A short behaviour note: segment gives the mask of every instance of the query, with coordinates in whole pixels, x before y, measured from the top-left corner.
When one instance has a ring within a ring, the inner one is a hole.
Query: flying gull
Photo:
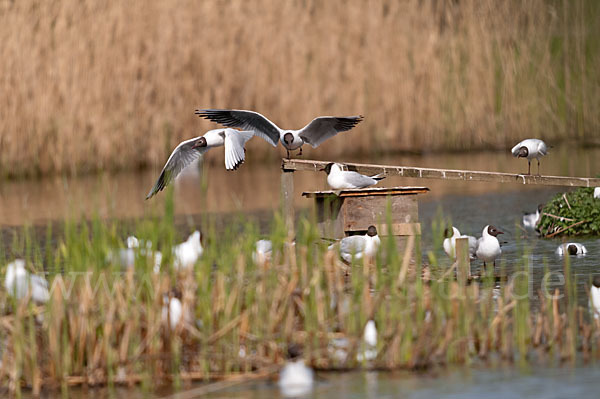
[[[199,116],[227,127],[234,127],[254,131],[256,135],[264,139],[275,147],[280,140],[286,150],[288,159],[290,158],[290,151],[300,149],[298,155],[302,155],[302,145],[308,142],[314,149],[324,141],[336,135],[337,133],[350,130],[362,120],[362,116],[337,117],[331,116],[324,116],[313,119],[310,123],[300,130],[286,130],[280,128],[261,114],[253,111],[220,109],[205,109],[194,112]]]
[[[146,198],[147,200],[163,189],[174,179],[178,176],[181,171],[190,164],[211,148],[215,147],[224,146],[225,154],[225,165],[227,170],[233,170],[238,168],[245,160],[245,143],[254,136],[252,131],[240,131],[228,128],[225,129],[216,129],[208,131],[202,136],[197,137],[181,142],[172,153],[166,163],[157,181],[148,194]]]

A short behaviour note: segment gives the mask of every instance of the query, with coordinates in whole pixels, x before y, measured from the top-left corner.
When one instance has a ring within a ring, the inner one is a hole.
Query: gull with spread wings
[[[279,140],[286,150],[288,159],[290,158],[290,151],[300,149],[298,155],[302,155],[302,145],[308,142],[314,149],[324,141],[340,132],[348,131],[358,124],[364,118],[360,116],[339,117],[325,116],[315,118],[310,123],[300,130],[285,130],[280,128],[261,114],[252,111],[242,110],[212,109],[205,109],[194,112],[199,116],[227,127],[235,127],[247,130],[252,130],[257,135],[276,147]]]
[[[211,148],[220,146],[224,146],[225,156],[225,165],[227,170],[233,170],[238,168],[245,160],[245,144],[255,134],[251,131],[240,131],[229,128],[223,129],[216,129],[208,131],[202,136],[197,137],[181,142],[174,150],[167,161],[157,181],[148,194],[146,198],[147,200],[163,189],[173,180],[177,177],[182,170]]]

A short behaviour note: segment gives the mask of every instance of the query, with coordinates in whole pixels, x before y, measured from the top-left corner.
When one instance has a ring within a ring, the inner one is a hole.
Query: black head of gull
[[[571,255],[576,255],[578,253],[578,249],[576,245],[572,244],[569,244],[567,247],[567,252]]]
[[[375,226],[372,225],[368,227],[367,231],[367,235],[371,237],[373,237],[377,235],[377,230]]]
[[[529,151],[527,147],[525,146],[521,146],[523,147],[520,147],[516,156],[518,157],[522,157],[526,158],[529,154]]]
[[[207,141],[205,137],[200,137],[195,143],[192,147],[194,149],[198,148],[207,147]]]
[[[597,288],[600,288],[600,276],[595,276],[592,282],[593,286]]]
[[[293,143],[294,139],[294,138],[293,134],[288,132],[283,135],[283,140],[285,144],[290,145]]]
[[[541,213],[543,209],[544,205],[545,204],[539,204],[537,209],[539,209],[537,210]]]
[[[326,174],[329,175],[331,171],[332,166],[333,168],[334,163],[328,163],[325,167],[321,169],[321,171],[325,171]]]
[[[288,359],[294,360],[300,358],[302,355],[302,349],[300,345],[296,343],[292,343],[288,345],[287,351]]]
[[[488,225],[488,234],[492,236],[496,237],[500,234],[504,234],[505,233],[499,230],[494,226],[490,225],[489,227]]]
[[[451,238],[453,236],[453,232],[450,228],[446,228],[444,231],[444,238]]]

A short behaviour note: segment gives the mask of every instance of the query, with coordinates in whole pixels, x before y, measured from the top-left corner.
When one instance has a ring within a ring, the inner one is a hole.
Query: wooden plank
[[[348,167],[354,169],[360,173],[370,175],[382,173],[388,176],[397,176],[417,178],[425,178],[449,180],[478,181],[501,183],[515,183],[554,186],[585,187],[593,187],[600,186],[600,178],[557,176],[538,176],[496,172],[461,170],[429,168],[406,166],[392,166],[368,164],[345,163]],[[282,165],[283,170],[308,171],[319,171],[330,162],[324,161],[289,159],[284,159]]]
[[[398,195],[407,195],[424,194],[431,190],[426,187],[383,187],[359,189],[348,189],[336,191],[334,190],[302,192],[302,195],[308,198],[325,197],[330,196],[349,197],[372,196],[385,196],[389,195],[393,196]]]
[[[383,236],[391,235],[398,236],[404,236],[421,235],[421,223],[396,223],[390,225],[388,231],[388,225],[386,224],[377,225],[378,235]]]

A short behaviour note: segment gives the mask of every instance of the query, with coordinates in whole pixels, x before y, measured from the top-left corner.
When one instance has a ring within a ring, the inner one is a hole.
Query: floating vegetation
[[[574,191],[555,195],[549,202],[544,205],[538,228],[542,236],[549,238],[560,236],[593,235],[600,235],[600,200],[593,197],[594,188],[579,188]]]
[[[152,257],[136,256],[135,267],[125,269],[106,255],[122,244],[127,232],[120,232],[117,224],[107,224],[98,220],[79,225],[67,222],[57,248],[34,243],[28,230],[15,237],[12,251],[23,255],[30,270],[48,271],[49,300],[40,306],[25,298],[17,302],[4,288],[0,293],[1,386],[17,396],[24,387],[37,394],[43,389],[61,389],[66,392],[70,386],[87,385],[140,384],[150,391],[164,384],[184,385],[194,380],[207,381],[265,377],[281,368],[289,344],[301,345],[306,364],[318,370],[333,370],[361,368],[393,369],[420,369],[438,365],[469,364],[476,361],[545,362],[574,361],[579,353],[586,360],[600,357],[600,325],[575,301],[575,284],[569,277],[568,262],[564,291],[539,291],[539,312],[532,313],[526,273],[528,258],[498,287],[491,275],[469,285],[460,284],[430,253],[428,266],[421,266],[417,240],[409,237],[405,253],[397,252],[394,239],[383,238],[378,258],[347,265],[320,240],[315,224],[305,219],[298,224],[295,246],[289,244],[283,222],[277,217],[271,231],[272,256],[257,263],[253,259],[254,246],[259,237],[255,223],[240,222],[217,234],[210,225],[203,231],[206,249],[194,268],[175,271],[171,249],[176,235],[169,220],[141,220],[135,233],[166,255],[157,274]]]

